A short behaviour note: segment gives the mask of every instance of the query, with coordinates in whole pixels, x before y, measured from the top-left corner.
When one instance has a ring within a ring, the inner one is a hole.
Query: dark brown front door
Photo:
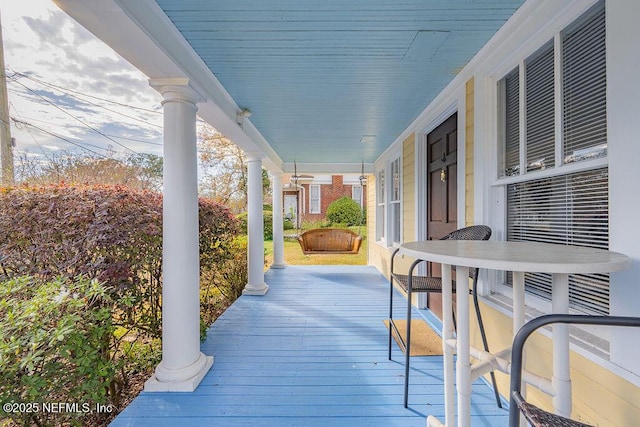
[[[440,239],[457,228],[457,114],[454,114],[434,130],[427,135],[427,163],[428,167],[427,182],[428,194],[427,217],[427,236],[429,240]],[[441,294],[430,294],[428,298],[428,306],[438,317],[442,317]],[[440,264],[432,264],[430,274],[440,277]]]

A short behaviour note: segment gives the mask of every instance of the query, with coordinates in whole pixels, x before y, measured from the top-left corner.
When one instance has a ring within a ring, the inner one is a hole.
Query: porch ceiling
[[[160,7],[240,107],[250,109],[252,122],[284,163],[348,163],[373,162],[411,123],[520,6],[524,0],[405,0],[399,1],[377,0],[269,0],[214,1],[157,0]]]
[[[304,172],[359,172],[362,161],[370,172],[370,166],[413,122],[526,0],[236,0],[139,0],[132,2],[121,0],[53,0],[65,11],[151,78],[186,78],[203,97],[199,107],[200,116],[224,133],[246,151],[263,152],[268,169],[292,171],[294,159]],[[246,107],[252,115],[238,127],[237,112]]]

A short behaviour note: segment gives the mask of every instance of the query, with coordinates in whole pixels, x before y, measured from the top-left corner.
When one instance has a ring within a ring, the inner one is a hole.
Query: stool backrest
[[[491,236],[491,228],[487,226],[483,225],[473,225],[456,230],[443,237],[441,240],[488,240]]]
[[[491,236],[492,232],[490,227],[483,225],[473,225],[456,230],[443,237],[443,238],[439,240],[488,240]],[[478,272],[478,268],[469,268],[469,276],[475,281]]]

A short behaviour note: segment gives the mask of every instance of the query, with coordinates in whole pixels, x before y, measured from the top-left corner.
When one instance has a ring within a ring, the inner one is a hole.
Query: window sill
[[[520,175],[503,177],[499,177],[493,182],[492,186],[501,186],[534,180],[564,175],[572,173],[607,167],[608,165],[608,157],[602,157],[600,158],[586,160],[578,162],[565,164],[558,166],[548,168],[543,170],[530,172]]]

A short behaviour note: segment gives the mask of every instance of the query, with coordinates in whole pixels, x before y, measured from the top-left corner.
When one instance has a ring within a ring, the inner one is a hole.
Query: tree
[[[161,190],[162,182],[162,169],[163,161],[162,157],[156,155],[143,153],[135,153],[123,160],[115,158],[91,156],[66,151],[61,153],[54,153],[43,160],[22,155],[19,159],[18,166],[18,175],[21,182],[32,185],[38,185],[55,184],[61,182],[81,184],[95,184],[122,185],[133,189],[148,190],[157,192]]]
[[[247,161],[244,152],[235,143],[212,127],[206,125],[199,128],[199,145],[198,149],[202,170],[200,180],[200,194],[228,207],[235,212],[245,211],[247,206]],[[263,181],[263,194],[268,194],[270,190],[270,179],[267,171],[263,169],[262,173]]]
[[[160,192],[162,188],[163,166],[163,158],[157,155],[146,153],[136,153],[127,158],[126,163],[132,167],[137,171],[137,178],[140,184],[140,189]]]

